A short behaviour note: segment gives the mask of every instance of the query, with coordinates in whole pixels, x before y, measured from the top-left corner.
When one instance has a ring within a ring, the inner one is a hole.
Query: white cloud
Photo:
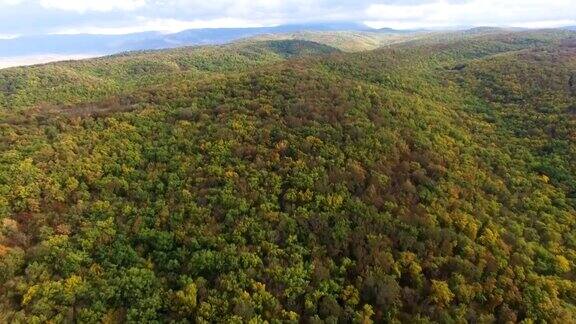
[[[0,34],[0,40],[6,40],[18,38],[21,35],[15,34]]]
[[[471,25],[533,27],[557,27],[576,20],[576,0],[555,0],[551,1],[535,0],[473,0],[462,2],[451,2],[447,0],[435,0],[428,3],[416,5],[400,4],[372,4],[366,10],[366,25],[375,28],[387,27],[408,29],[426,27],[430,28],[465,25]]]
[[[23,0],[0,0],[0,6],[12,6],[17,5],[23,2],[21,1]]]
[[[142,7],[146,5],[146,0],[40,0],[40,5],[45,8],[53,9],[57,9],[69,11],[74,11],[82,13],[89,11],[105,12],[115,10],[133,10]],[[9,1],[20,1],[18,0],[6,0]]]
[[[221,18],[209,20],[197,20],[187,21],[172,19],[153,19],[142,17],[138,17],[137,21],[127,26],[105,27],[96,27],[92,26],[84,27],[78,27],[62,29],[52,34],[90,34],[117,35],[142,32],[151,31],[156,31],[166,33],[173,33],[189,29],[210,28],[235,28],[262,27],[263,25],[259,23],[247,20],[232,18]]]

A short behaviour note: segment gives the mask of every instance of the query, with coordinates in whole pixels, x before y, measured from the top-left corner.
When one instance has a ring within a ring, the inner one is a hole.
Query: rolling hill
[[[244,28],[220,28],[192,29],[174,33],[146,32],[129,34],[113,35],[87,34],[69,34],[30,35],[8,39],[0,39],[0,57],[12,57],[48,54],[69,55],[90,54],[107,55],[130,51],[164,49],[196,45],[216,45],[230,42],[259,35],[269,35],[299,32],[332,32],[342,30],[364,31],[369,28],[353,23],[326,23],[322,24],[284,25],[272,27]]]
[[[404,42],[410,40],[420,39],[428,37],[434,33],[430,32],[406,32],[390,31],[388,32],[382,31],[300,31],[293,33],[283,33],[262,35],[251,38],[250,41],[269,40],[306,40],[320,43],[334,47],[347,52],[355,52],[373,50],[392,44]]]
[[[47,64],[30,67],[22,67],[0,70],[0,106],[11,110],[43,104],[51,104],[64,105],[96,100],[122,92],[128,92],[139,87],[162,84],[171,80],[178,82],[185,79],[197,79],[229,71],[237,72],[249,70],[261,65],[279,62],[292,57],[319,54],[327,54],[339,51],[329,46],[304,40],[287,40],[287,41],[243,42],[236,44],[216,46],[192,47],[162,51],[145,51],[122,54],[96,59]]]
[[[330,39],[324,43],[296,39],[241,42],[229,45],[127,54],[85,61],[0,70],[0,296],[0,320],[4,322],[319,322],[459,323],[576,322],[576,33],[558,30],[527,31],[475,30],[471,32],[439,33],[392,42],[376,50],[348,53]]]

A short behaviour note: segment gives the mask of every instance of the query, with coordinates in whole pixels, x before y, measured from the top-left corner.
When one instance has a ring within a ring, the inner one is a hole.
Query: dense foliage
[[[38,66],[7,69],[0,71],[0,107],[13,110],[44,104],[75,104],[103,99],[115,94],[129,92],[141,87],[161,84],[169,81],[178,82],[191,79],[195,80],[205,76],[228,71],[239,72],[248,70],[264,64],[272,64],[291,57],[333,53],[339,51],[334,48],[313,42],[296,40],[294,41],[271,41],[255,43],[248,42],[221,46],[212,46],[185,48],[171,50],[121,54],[105,58],[62,63],[54,63]]]
[[[576,311],[576,34],[556,31],[511,33],[478,31],[464,34],[437,35],[369,52],[346,54],[312,42],[286,41],[181,50],[0,71],[0,87],[4,104],[0,122],[0,322],[314,322],[397,322],[416,323],[439,322],[575,322]]]

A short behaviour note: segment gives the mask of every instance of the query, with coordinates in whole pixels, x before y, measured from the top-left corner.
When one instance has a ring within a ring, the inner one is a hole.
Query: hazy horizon
[[[533,0],[355,0],[216,0],[208,2],[196,0],[125,0],[121,1],[101,0],[0,0],[0,68],[49,62],[54,60],[84,58],[134,50],[170,48],[180,46],[224,43],[260,34],[256,31],[245,33],[237,31],[228,35],[224,33],[198,32],[206,29],[217,30],[221,28],[274,28],[278,26],[298,26],[330,24],[355,26],[355,30],[389,28],[399,30],[448,30],[483,27],[557,28],[576,25],[576,0],[557,0],[553,1]],[[183,31],[196,31],[187,36],[167,39],[160,36],[142,36],[138,33],[156,32],[162,35],[177,33]],[[280,28],[271,33],[287,32]]]
[[[71,54],[67,55],[57,54],[47,54],[43,55],[18,56],[14,57],[0,57],[0,69],[22,66],[27,66],[40,64],[44,64],[54,62],[72,60],[78,60],[98,57],[103,55],[99,54]]]

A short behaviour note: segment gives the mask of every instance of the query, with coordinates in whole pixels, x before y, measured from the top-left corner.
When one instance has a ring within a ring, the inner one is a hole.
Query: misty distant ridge
[[[98,54],[40,54],[36,55],[17,56],[11,57],[0,57],[0,69],[11,67],[32,65],[39,64],[62,61],[73,60],[78,60],[92,58],[102,56]]]
[[[176,33],[146,32],[116,35],[80,34],[57,34],[24,36],[20,37],[0,39],[0,68],[45,63],[62,60],[71,60],[101,56],[132,51],[166,49],[196,45],[212,45],[223,44],[246,38],[263,35],[286,34],[306,31],[313,32],[348,31],[400,34],[432,31],[426,29],[400,30],[389,28],[372,29],[362,24],[342,22],[344,23],[317,23],[293,25],[283,25],[272,27],[238,28],[219,28],[191,29]],[[493,27],[461,27],[450,30],[460,30],[468,32],[485,32],[489,30],[501,30],[501,28]],[[576,25],[562,28],[576,31]]]
[[[170,48],[193,45],[221,44],[244,38],[265,34],[289,33],[299,31],[304,31],[369,30],[365,26],[353,23],[335,23],[330,24],[285,25],[273,27],[241,28],[223,28],[193,29],[171,34],[165,34],[158,32],[148,32],[119,35],[78,34],[70,35],[44,35],[26,36],[10,39],[0,39],[0,57],[8,57],[44,54],[61,54],[98,53],[103,55],[129,51]]]
[[[221,28],[191,29],[176,33],[147,32],[117,35],[79,34],[67,34],[35,35],[6,39],[0,39],[0,68],[45,63],[62,60],[69,60],[102,56],[132,51],[166,49],[196,45],[214,45],[232,42],[240,39],[269,34],[280,34],[304,31],[320,32],[325,31],[375,31],[361,24],[353,23],[310,23],[312,24],[286,25],[271,27],[239,28]],[[396,32],[389,29],[381,32]]]

